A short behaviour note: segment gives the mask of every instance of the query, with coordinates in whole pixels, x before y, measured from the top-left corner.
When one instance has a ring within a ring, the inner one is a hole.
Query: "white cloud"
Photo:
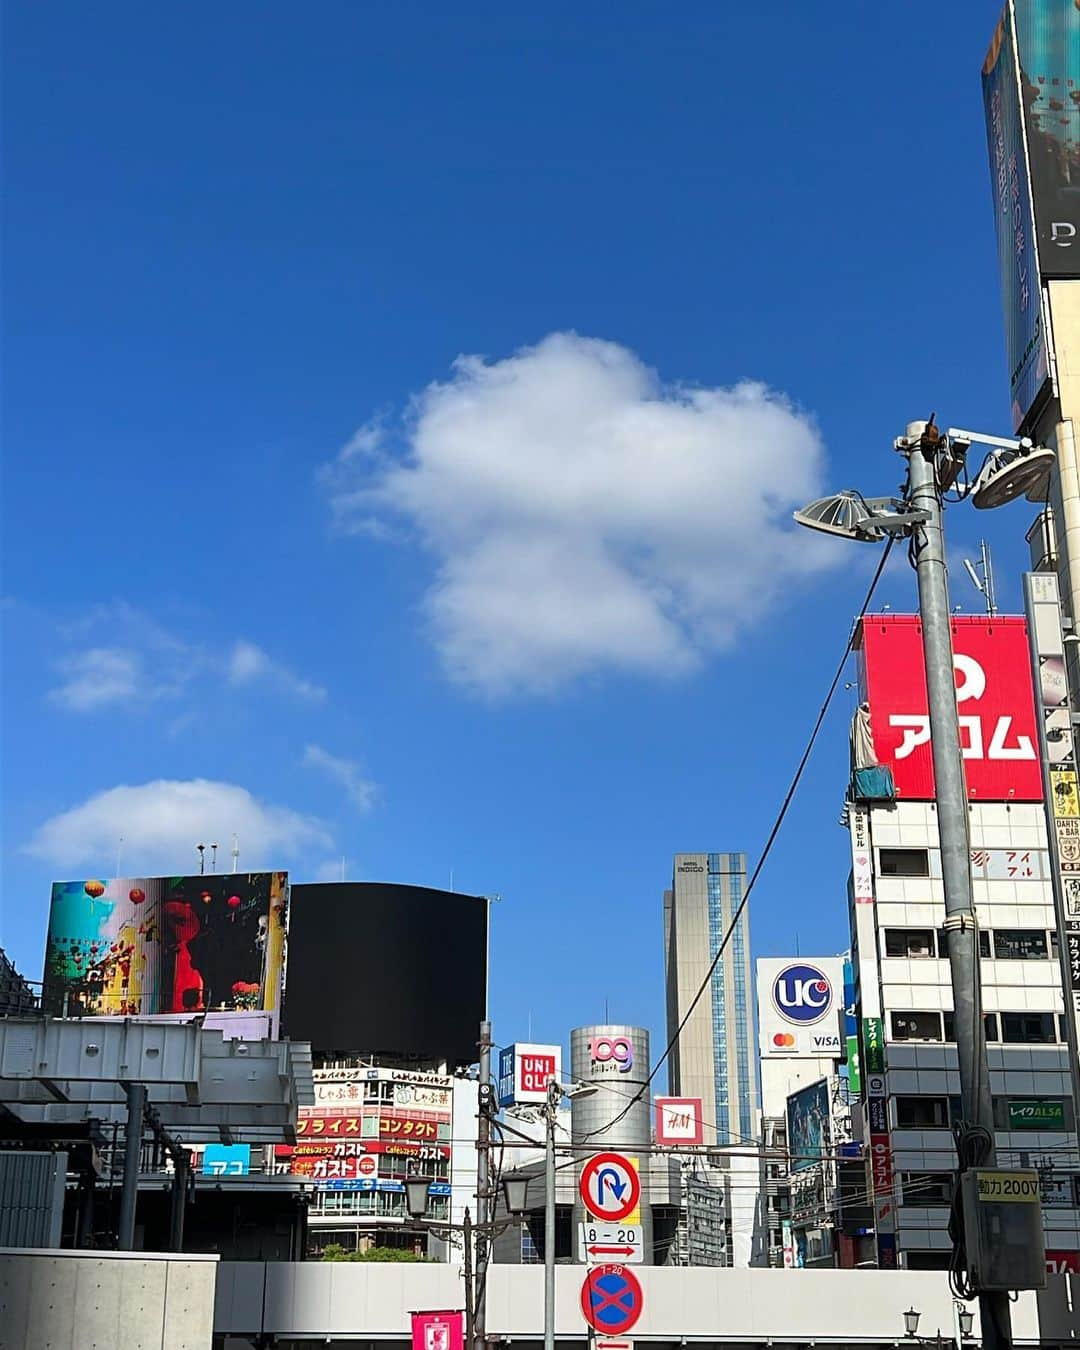
[[[209,638],[193,640],[172,631],[158,620],[121,600],[93,607],[74,620],[57,625],[57,632],[68,649],[58,663],[63,682],[49,692],[50,699],[68,711],[81,713],[100,708],[189,695],[223,679],[238,689],[258,682],[282,695],[310,702],[321,702],[327,695],[324,687],[300,676],[245,637],[234,641],[222,673],[220,657]]]
[[[246,870],[274,866],[309,849],[327,850],[333,842],[324,822],[288,808],[260,801],[242,786],[196,778],[188,781],[158,780],[139,785],[121,785],[101,792],[42,823],[24,850],[56,867],[111,866],[123,837],[123,866],[128,875],[192,871],[197,842],[227,841],[236,832]]]
[[[360,767],[356,762],[334,755],[318,745],[307,744],[302,763],[307,767],[315,768],[325,773],[341,786],[356,809],[364,813],[371,808],[377,789],[375,784],[364,777]]]
[[[432,384],[415,399],[405,424],[407,453],[394,457],[381,421],[363,427],[322,475],[338,525],[371,531],[387,519],[407,522],[439,561],[425,602],[434,640],[452,677],[490,694],[547,690],[591,672],[610,668],[664,675],[686,671],[766,613],[795,581],[834,560],[838,551],[791,525],[790,510],[819,494],[824,451],[813,420],[761,383],[743,382],[729,388],[668,387],[632,352],[620,345],[558,332],[504,360],[459,357],[447,382]]]
[[[273,660],[265,650],[245,639],[238,639],[232,647],[227,668],[228,680],[235,686],[242,686],[258,682],[264,682],[296,697],[311,701],[322,701],[326,696],[326,689],[300,677],[280,663]]]
[[[97,647],[65,659],[61,668],[67,675],[66,681],[49,693],[51,699],[70,711],[80,712],[92,710],[112,703],[125,702],[153,696],[153,692],[138,652],[117,648]]]

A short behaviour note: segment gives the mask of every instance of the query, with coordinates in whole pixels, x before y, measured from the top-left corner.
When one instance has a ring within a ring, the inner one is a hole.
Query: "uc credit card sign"
[[[839,957],[800,957],[759,959],[756,964],[759,1041],[760,1055],[766,1058],[842,1058],[841,1020],[844,1012],[844,982],[843,959]]]

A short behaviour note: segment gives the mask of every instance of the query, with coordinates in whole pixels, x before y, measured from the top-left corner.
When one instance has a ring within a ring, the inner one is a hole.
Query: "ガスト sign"
[[[1043,799],[1027,634],[1024,619],[1013,617],[991,619],[964,617],[952,619],[956,688],[965,776],[970,799],[992,801]],[[877,760],[891,768],[899,798],[931,800],[935,794],[920,620],[913,616],[875,615],[863,620],[861,671],[864,697],[868,700]]]

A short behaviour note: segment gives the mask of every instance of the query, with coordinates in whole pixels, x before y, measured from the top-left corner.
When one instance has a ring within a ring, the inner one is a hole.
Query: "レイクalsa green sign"
[[[878,1018],[863,1018],[863,1038],[864,1060],[862,1067],[865,1073],[884,1073],[884,1040],[882,1019]]]
[[[1036,1129],[1065,1130],[1064,1102],[1059,1099],[1009,1099],[1008,1104],[1008,1129],[1013,1130]]]

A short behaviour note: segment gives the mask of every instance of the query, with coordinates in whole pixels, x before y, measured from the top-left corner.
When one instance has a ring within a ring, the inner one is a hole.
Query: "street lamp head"
[[[600,1089],[596,1086],[579,1082],[565,1087],[564,1090],[564,1096],[568,1099],[572,1100],[577,1099],[582,1099],[596,1094]]]
[[[428,1206],[429,1180],[425,1178],[410,1178],[405,1181],[406,1199],[406,1206],[409,1216],[414,1220],[420,1220],[424,1218]]]
[[[912,1307],[903,1313],[906,1336],[913,1337],[916,1335],[921,1313]]]
[[[973,1311],[969,1308],[962,1308],[958,1314],[958,1320],[962,1337],[970,1337],[973,1331],[974,1317]]]
[[[503,1180],[503,1188],[505,1205],[508,1212],[515,1217],[525,1213],[527,1206],[528,1178],[524,1176],[508,1175]]]
[[[1046,480],[1055,459],[1054,451],[1048,447],[1032,447],[1029,441],[1021,441],[1016,448],[996,449],[989,454],[980,471],[971,490],[972,504],[979,509],[991,509],[1005,504],[1024,494],[1030,494]]]
[[[814,501],[793,513],[796,522],[812,529],[849,539],[867,542],[879,542],[885,538],[885,533],[873,523],[873,511],[860,493],[850,488],[840,492]]]

